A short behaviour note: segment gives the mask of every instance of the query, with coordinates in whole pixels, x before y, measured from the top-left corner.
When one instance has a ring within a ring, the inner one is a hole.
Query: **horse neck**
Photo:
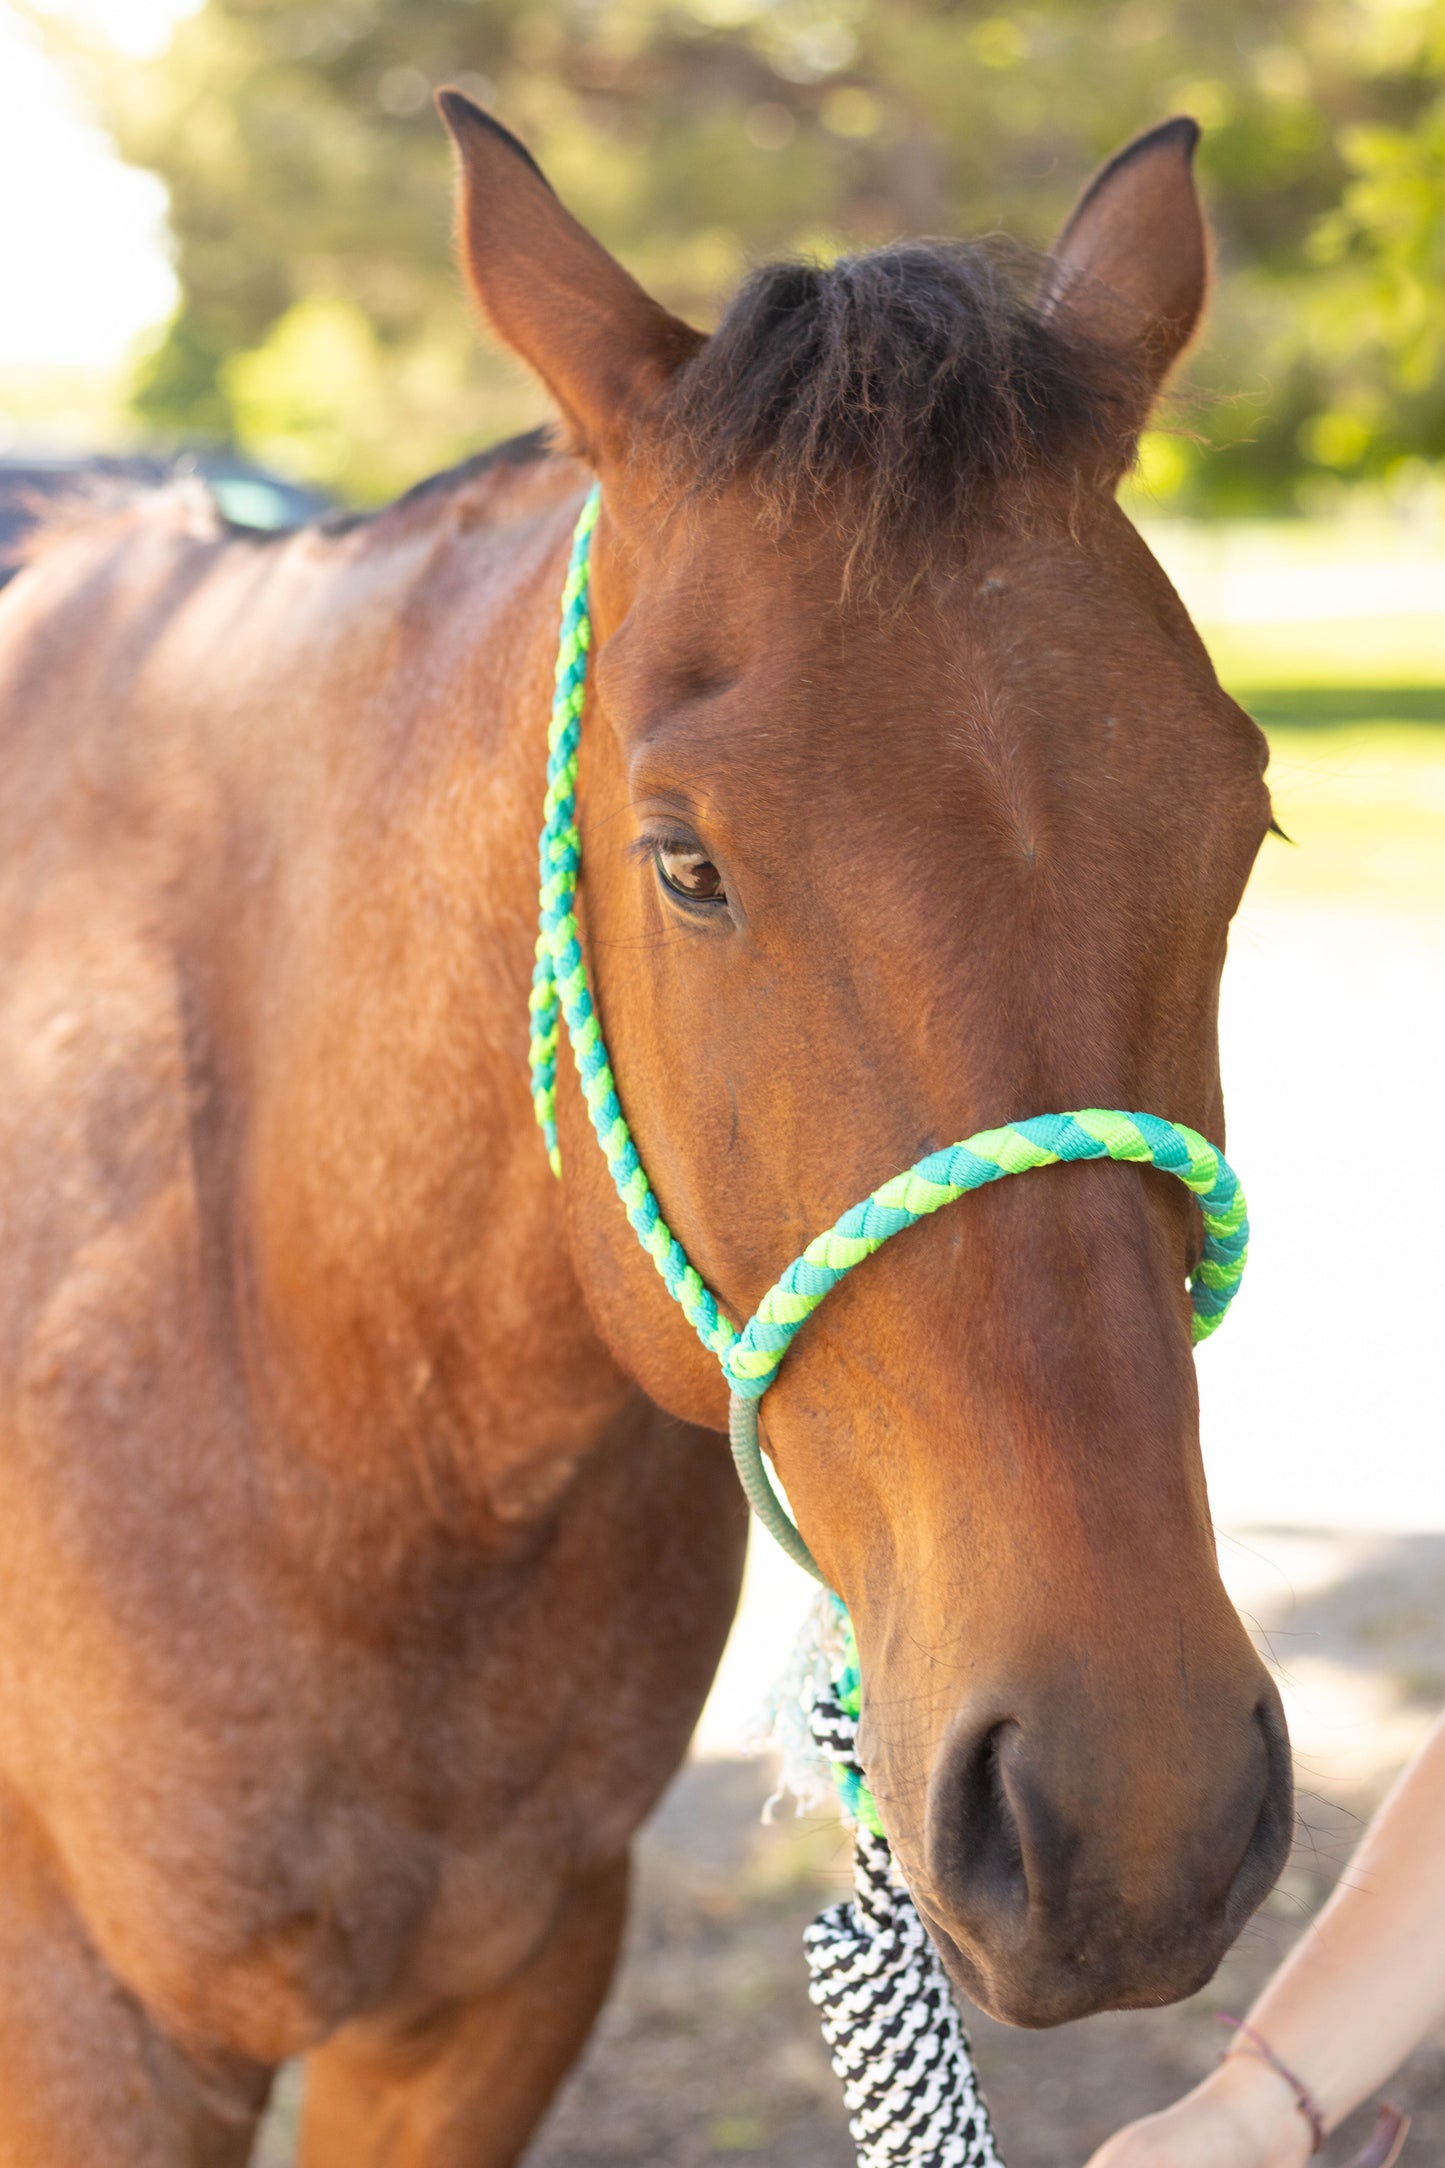
[[[342,676],[352,691],[369,669],[382,689],[359,703],[335,685],[306,708],[317,737],[316,787],[296,810],[265,937],[265,1002],[255,1004],[249,1167],[255,1294],[268,1389],[295,1441],[398,1512],[404,1500],[427,1517],[479,1528],[527,1521],[553,1498],[629,1391],[590,1324],[568,1250],[562,1207],[532,1116],[526,1050],[549,684],[569,520],[568,510],[513,534],[456,541],[384,625],[374,591],[365,598],[369,661],[352,653]]]

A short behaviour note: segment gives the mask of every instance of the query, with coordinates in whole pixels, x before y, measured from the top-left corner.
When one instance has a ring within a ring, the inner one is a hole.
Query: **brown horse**
[[[510,445],[369,519],[258,541],[174,492],[54,532],[0,604],[3,1271],[0,1275],[0,2161],[10,2168],[164,2168],[243,2161],[277,2064],[307,2054],[306,2168],[496,2168],[515,2159],[587,2031],[614,1965],[632,1835],[682,1755],[735,1605],[745,1520],[723,1442],[725,1387],[630,1233],[563,1060],[559,1186],[532,1121],[525,1046],[548,689],[568,537],[591,470],[603,484],[582,786],[585,940],[626,1108],[669,1220],[735,1317],[837,1212],[926,1150],[998,1119],[1094,1103],[1151,1109],[1222,1137],[1215,1006],[1228,925],[1268,820],[1260,734],[1219,687],[1181,605],[1112,498],[1154,390],[1197,322],[1207,270],[1188,122],[1157,128],[1097,177],[1034,286],[995,249],[934,245],[758,274],[709,341],[659,308],[568,216],[519,144],[458,96],[443,98],[462,161],[464,256],[485,315],[552,391],[573,450]],[[1201,1983],[1278,1870],[1291,1815],[1278,1702],[1218,1580],[1200,1462],[1184,1276],[1200,1240],[1194,1205],[1163,1175],[1107,1164],[1056,1168],[950,1207],[853,1275],[802,1336],[766,1406],[768,1441],[809,1543],[853,1611],[867,1684],[862,1750],[900,1857],[957,1981],[992,2010],[1025,2025],[1180,1996]]]

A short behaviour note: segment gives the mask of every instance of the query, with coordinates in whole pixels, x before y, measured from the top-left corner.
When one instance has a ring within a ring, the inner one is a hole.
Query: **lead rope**
[[[812,1742],[831,1768],[844,1815],[854,1831],[854,1896],[826,1909],[805,1932],[804,1945],[811,1976],[809,1988],[843,2093],[860,2168],[1000,2168],[993,2134],[971,2059],[969,2042],[941,1962],[900,1876],[855,1748],[862,1686],[846,1610],[830,1590],[818,1600],[833,1609],[842,1638],[841,1660],[832,1682],[819,1690],[807,1715]]]
[[[760,1447],[758,1408],[801,1325],[841,1278],[896,1234],[964,1194],[1006,1176],[1067,1161],[1105,1158],[1154,1167],[1178,1177],[1199,1200],[1206,1239],[1190,1285],[1195,1343],[1215,1330],[1241,1282],[1249,1227],[1243,1193],[1224,1156],[1195,1131],[1149,1114],[1097,1109],[1037,1116],[982,1133],[927,1157],[873,1191],[793,1261],[741,1331],[725,1315],[664,1220],[625,1120],[590,991],[575,910],[582,849],[576,815],[577,763],[591,632],[588,583],[590,545],[601,497],[594,487],[577,521],[564,591],[540,851],[539,931],[530,1005],[532,1100],[554,1174],[562,1174],[556,1124],[556,1080],[561,1024],[565,1020],[587,1108],[629,1221],[700,1340],[717,1356],[729,1386],[731,1450],[750,1506],[791,1557],[822,1584],[811,1660],[805,1649],[796,1666],[809,1677],[808,1728],[818,1755],[831,1767],[845,1817],[855,1831],[855,1896],[823,1913],[805,1937],[815,2002],[844,2092],[860,2168],[998,2168],[998,2158],[959,2015],[938,1957],[898,1871],[855,1747],[862,1688],[851,1624],[774,1489]],[[819,1653],[826,1645],[834,1656],[830,1679],[819,1675]]]

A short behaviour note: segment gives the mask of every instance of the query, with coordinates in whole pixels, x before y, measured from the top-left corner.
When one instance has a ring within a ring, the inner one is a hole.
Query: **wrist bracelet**
[[[1311,2154],[1317,2154],[1322,2149],[1326,2135],[1325,2118],[1310,2089],[1281,2059],[1261,2034],[1248,2021],[1220,2012],[1216,2021],[1229,2027],[1244,2037],[1251,2047],[1288,2086],[1293,2094],[1297,2107],[1309,2126],[1312,2136]]]
[[[1216,2020],[1242,2035],[1254,2052],[1287,2084],[1312,2134],[1312,2155],[1320,2153],[1326,2134],[1324,2115],[1310,2089],[1280,2057],[1251,2023],[1219,2012]],[[1372,2135],[1350,2168],[1394,2168],[1410,2126],[1410,2118],[1387,2102],[1380,2102]]]

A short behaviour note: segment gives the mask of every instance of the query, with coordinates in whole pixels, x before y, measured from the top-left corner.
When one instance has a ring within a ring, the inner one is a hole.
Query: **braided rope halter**
[[[723,1313],[663,1217],[625,1119],[589,987],[575,909],[582,852],[574,802],[590,640],[589,557],[601,496],[594,486],[577,521],[563,598],[540,853],[540,922],[530,1006],[532,1098],[554,1174],[562,1174],[556,1124],[556,1076],[561,1020],[565,1020],[590,1117],[631,1226],[701,1341],[718,1359],[730,1389],[730,1440],[750,1507],[793,1559],[823,1585],[816,1646],[831,1649],[832,1681],[815,1679],[809,1729],[831,1771],[856,1838],[855,1898],[826,1910],[805,1936],[816,2006],[845,2092],[860,2168],[998,2168],[993,2138],[947,1978],[899,1874],[855,1748],[862,1682],[846,1608],[831,1590],[773,1486],[758,1441],[758,1406],[802,1325],[837,1283],[893,1236],[966,1193],[1004,1177],[1068,1161],[1103,1159],[1152,1166],[1177,1177],[1199,1200],[1206,1240],[1189,1286],[1195,1344],[1217,1329],[1241,1281],[1249,1242],[1244,1193],[1223,1155],[1196,1131],[1147,1113],[1094,1109],[1032,1117],[979,1133],[919,1161],[853,1207],[788,1266],[741,1330]]]

